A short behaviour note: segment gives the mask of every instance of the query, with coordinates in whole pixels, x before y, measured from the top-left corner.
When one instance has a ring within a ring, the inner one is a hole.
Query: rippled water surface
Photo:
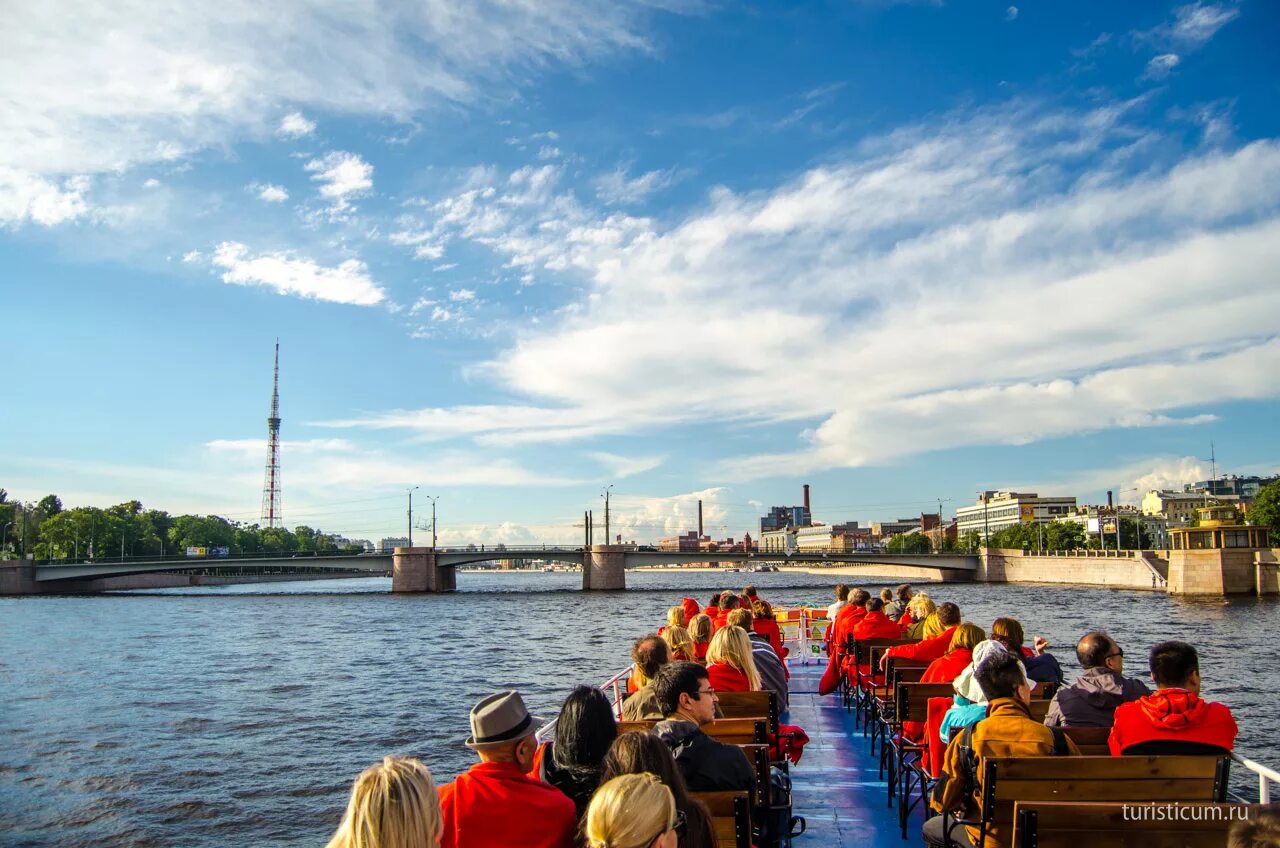
[[[385,753],[420,755],[442,782],[466,767],[472,756],[463,746],[470,704],[498,688],[518,687],[536,712],[551,716],[572,684],[601,681],[626,664],[630,638],[656,626],[683,593],[704,601],[710,593],[750,578],[773,603],[829,602],[832,575],[675,573],[629,573],[627,592],[582,594],[579,574],[459,574],[459,593],[439,596],[391,596],[387,579],[259,585],[89,597],[0,598],[0,845],[321,846],[338,822],[351,779]],[[1023,586],[926,586],[935,598],[955,600],[968,618],[987,628],[997,615],[1016,615],[1030,634],[1046,635],[1071,678],[1077,671],[1071,646],[1085,630],[1102,628],[1116,636],[1132,658],[1129,673],[1143,673],[1145,649],[1162,638],[1184,638],[1201,650],[1206,696],[1232,706],[1242,727],[1238,750],[1275,767],[1280,758],[1275,728],[1280,722],[1280,676],[1274,652],[1280,607],[1274,600],[1187,602],[1152,593]]]

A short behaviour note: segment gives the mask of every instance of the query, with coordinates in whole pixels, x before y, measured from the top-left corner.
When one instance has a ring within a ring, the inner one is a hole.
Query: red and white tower
[[[268,454],[266,466],[262,503],[261,524],[266,527],[282,527],[280,466],[280,445],[279,436],[281,420],[279,410],[278,382],[279,374],[279,343],[277,338],[275,346],[275,361],[270,415],[268,419]]]

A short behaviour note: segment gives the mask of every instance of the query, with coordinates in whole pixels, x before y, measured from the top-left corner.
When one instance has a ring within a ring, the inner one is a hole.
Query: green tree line
[[[302,524],[292,530],[240,523],[215,515],[173,515],[163,510],[147,509],[136,499],[103,509],[95,507],[64,508],[60,497],[50,494],[33,503],[11,500],[4,488],[0,491],[0,558],[28,552],[41,560],[74,558],[136,556],[182,555],[188,547],[227,547],[230,555],[275,554],[361,553],[361,545],[335,543],[333,536]]]

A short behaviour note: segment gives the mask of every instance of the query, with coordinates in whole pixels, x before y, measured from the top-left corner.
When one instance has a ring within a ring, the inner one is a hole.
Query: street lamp
[[[437,543],[436,520],[436,504],[440,496],[428,496],[426,496],[431,502],[432,506],[432,519],[431,523],[432,541],[432,550],[435,550]]]
[[[612,544],[612,539],[610,531],[610,491],[613,487],[613,483],[605,488],[602,496],[605,501],[605,545]]]
[[[408,497],[408,547],[412,548],[413,544],[412,540],[413,520],[412,493],[420,487],[418,485],[407,489]]]

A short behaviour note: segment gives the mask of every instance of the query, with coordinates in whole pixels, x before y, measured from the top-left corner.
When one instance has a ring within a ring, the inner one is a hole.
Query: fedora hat
[[[535,732],[542,723],[541,719],[529,713],[518,691],[510,690],[485,697],[470,712],[471,735],[463,744],[474,749],[491,745],[508,743],[525,737]]]

